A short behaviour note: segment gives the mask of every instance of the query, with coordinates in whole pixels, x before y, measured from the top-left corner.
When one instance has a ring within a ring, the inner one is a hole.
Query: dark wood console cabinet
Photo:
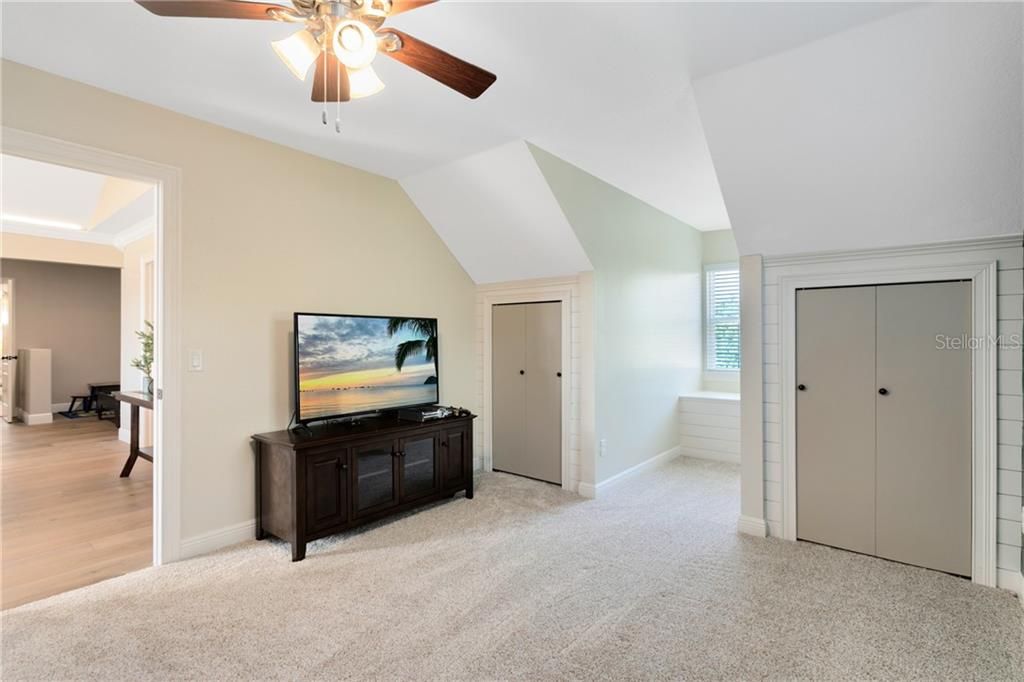
[[[304,559],[307,542],[465,491],[467,499],[473,498],[472,427],[474,416],[458,416],[423,423],[399,421],[396,417],[384,416],[350,424],[313,425],[309,430],[272,432],[252,436],[256,458],[256,539],[263,540],[268,533],[291,543],[293,562]]]

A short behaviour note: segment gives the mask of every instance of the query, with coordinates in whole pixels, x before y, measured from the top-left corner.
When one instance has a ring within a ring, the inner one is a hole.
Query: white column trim
[[[927,281],[968,280],[972,281],[972,336],[979,338],[994,339],[996,332],[996,287],[997,265],[995,261],[959,262],[944,249],[931,254],[920,264],[897,263],[881,267],[877,261],[829,260],[827,270],[781,275],[778,280],[779,294],[779,313],[783,480],[782,484],[783,538],[796,541],[796,428],[795,409],[796,291],[800,288],[884,284]],[[996,412],[996,344],[986,343],[972,353],[972,423],[973,427],[972,478],[972,581],[983,585],[996,586],[996,483],[997,479]]]
[[[741,385],[740,402],[741,502],[738,529],[742,532],[763,537],[767,534],[764,504],[764,454],[763,321],[763,270],[761,256],[742,256],[739,262],[741,282]]]
[[[181,480],[183,359],[181,349],[181,169],[4,126],[0,143],[3,153],[155,184],[158,188],[156,195],[156,319],[158,332],[155,350],[156,385],[164,397],[157,402],[154,417],[154,433],[153,562],[158,565],[178,560],[181,548]]]

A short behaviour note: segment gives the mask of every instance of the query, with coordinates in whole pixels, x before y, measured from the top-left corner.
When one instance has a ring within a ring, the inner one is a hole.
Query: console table
[[[473,498],[473,461],[472,424],[475,415],[450,417],[422,423],[397,420],[397,416],[383,416],[349,424],[316,425],[307,429],[278,431],[251,436],[255,453],[256,513],[256,539],[263,540],[269,533],[292,544],[292,561],[303,560],[308,542],[466,491],[466,498]]]
[[[152,395],[136,392],[124,392],[116,391],[111,394],[116,400],[128,403],[130,407],[130,448],[129,455],[119,477],[129,477],[138,458],[153,462],[153,452],[151,448],[139,446],[140,425],[140,408],[153,409],[153,402]]]

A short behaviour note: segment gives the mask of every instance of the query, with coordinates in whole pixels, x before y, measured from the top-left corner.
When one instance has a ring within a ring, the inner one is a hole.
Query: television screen
[[[437,320],[432,318],[381,317],[295,313],[296,402],[297,418],[300,422],[411,406],[434,404],[439,401]]]

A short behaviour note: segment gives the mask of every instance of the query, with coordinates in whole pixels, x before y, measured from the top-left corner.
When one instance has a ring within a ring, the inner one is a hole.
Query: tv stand
[[[402,421],[393,413],[346,423],[334,423],[254,435],[256,494],[256,539],[262,540],[269,534],[292,543],[292,561],[303,560],[308,542],[464,492],[469,500],[473,498],[472,433],[473,415],[459,415],[422,423]]]

